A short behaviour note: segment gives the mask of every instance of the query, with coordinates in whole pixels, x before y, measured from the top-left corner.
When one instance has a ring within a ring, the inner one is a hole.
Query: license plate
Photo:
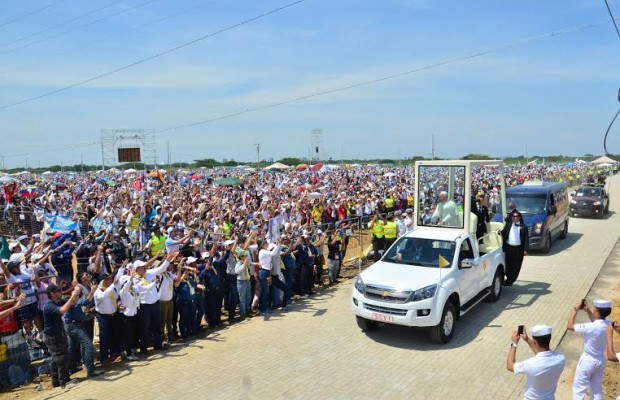
[[[393,321],[393,317],[390,315],[383,314],[377,313],[373,313],[372,316],[373,320],[381,322],[392,323]]]

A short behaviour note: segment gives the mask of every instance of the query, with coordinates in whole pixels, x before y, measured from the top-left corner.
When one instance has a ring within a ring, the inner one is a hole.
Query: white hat
[[[530,330],[532,336],[537,337],[549,335],[551,335],[552,331],[552,327],[551,326],[543,325],[534,325]]]
[[[144,267],[146,264],[147,263],[141,260],[136,260],[135,262],[134,260],[132,267],[134,270],[138,268],[139,267]]]
[[[41,259],[44,255],[41,253],[34,253],[36,254],[32,254],[30,258],[31,262],[35,262]]]
[[[170,234],[174,229],[173,227],[169,227],[167,230],[167,233]]]
[[[22,235],[20,236],[19,236],[17,240],[20,241],[22,241],[28,239],[28,235]]]
[[[187,258],[187,263],[190,264],[196,262],[198,259],[194,257],[191,257],[191,256]]]
[[[9,251],[13,251],[14,248],[20,245],[19,244],[18,242],[12,242],[14,243],[10,243],[8,247],[9,249]]]
[[[611,301],[599,299],[595,299],[593,302],[594,306],[597,308],[611,308],[612,306],[612,305]]]
[[[210,252],[206,251],[207,252],[203,252],[201,255],[202,258],[205,259],[210,257]]]
[[[15,253],[17,254],[12,254],[9,259],[9,262],[16,261],[21,263],[23,255],[21,254],[23,253]]]
[[[234,240],[229,240],[231,239],[227,240],[224,242],[224,246],[228,246],[234,244]]]

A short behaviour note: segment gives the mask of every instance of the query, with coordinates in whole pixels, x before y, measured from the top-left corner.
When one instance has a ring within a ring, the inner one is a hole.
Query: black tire
[[[598,219],[603,219],[604,217],[604,215],[605,213],[603,209],[600,214],[597,215]]]
[[[565,222],[563,230],[559,237],[561,239],[565,239],[567,237],[568,229],[568,222]]]
[[[362,318],[363,317],[356,316],[356,321],[359,328],[364,332],[366,332],[374,330],[378,327],[378,322]]]
[[[490,293],[485,299],[485,301],[490,302],[496,302],[501,296],[503,285],[502,286],[503,276],[503,270],[501,266],[499,266],[494,277],[492,282],[488,289]]]
[[[570,213],[570,217],[575,218],[576,216],[576,214],[574,213]]]
[[[455,327],[457,317],[454,305],[449,301],[445,305],[443,310],[442,315],[440,322],[437,326],[432,327],[430,331],[430,336],[432,341],[439,344],[444,344],[449,342],[453,338]]]
[[[545,243],[542,249],[541,248],[541,253],[546,254],[547,254],[550,252],[552,241],[551,235],[549,232],[546,236]]]
[[[604,213],[607,214],[609,213],[609,203],[607,203],[605,208]]]

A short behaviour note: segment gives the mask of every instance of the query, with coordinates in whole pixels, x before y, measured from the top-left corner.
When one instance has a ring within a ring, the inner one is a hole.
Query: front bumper
[[[579,216],[598,216],[602,214],[604,210],[602,205],[598,206],[586,207],[572,206],[571,204],[570,208],[570,212]]]
[[[440,321],[442,312],[437,305],[436,296],[432,298],[416,302],[403,303],[385,302],[367,298],[354,287],[352,294],[351,301],[352,310],[356,315],[365,319],[412,327],[429,327],[438,325]],[[421,315],[426,311],[429,315]]]

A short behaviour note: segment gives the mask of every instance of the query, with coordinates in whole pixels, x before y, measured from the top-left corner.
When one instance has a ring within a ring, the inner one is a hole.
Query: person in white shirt
[[[404,221],[406,228],[406,232],[410,232],[413,231],[414,226],[413,225],[413,210],[409,208],[405,210],[405,217]]]
[[[259,311],[262,313],[272,314],[272,310],[269,306],[269,287],[272,283],[271,268],[272,270],[272,257],[279,256],[281,248],[278,243],[270,247],[268,241],[262,240],[259,244],[259,249],[258,259],[260,266],[259,275],[258,273],[261,290],[259,305]]]
[[[398,227],[398,237],[405,235],[406,231],[406,227],[404,219],[402,217],[402,211],[398,210],[394,212],[395,217],[394,221]]]
[[[614,347],[613,333],[614,331],[618,334],[620,334],[620,325],[614,320],[606,329],[607,340],[606,351],[607,360],[613,362],[619,362],[620,358],[620,353],[616,353]],[[619,392],[616,400],[620,399],[620,394]]]
[[[161,310],[157,288],[161,274],[166,271],[170,263],[177,257],[179,253],[171,253],[157,268],[147,269],[156,261],[156,257],[151,258],[148,262],[138,260],[133,263],[133,267],[135,271],[134,282],[134,288],[139,293],[140,299],[140,308],[138,314],[140,325],[141,336],[140,341],[140,348],[141,354],[146,354],[152,336],[153,346],[155,350],[159,350],[163,349],[163,343],[161,329]]]
[[[29,269],[22,271],[19,261],[10,261],[5,266],[4,262],[0,261],[0,266],[5,276],[8,283],[13,284],[13,290],[12,297],[16,297],[20,294],[26,294],[25,306],[20,309],[19,317],[24,326],[26,333],[30,336],[34,324],[37,328],[39,332],[43,332],[43,323],[39,315],[38,301],[36,288],[33,282],[35,272],[33,272]]]
[[[174,306],[173,302],[174,288],[174,282],[176,275],[174,272],[174,266],[170,263],[167,269],[162,273],[159,284],[159,293],[161,313],[162,328],[162,332],[164,335],[164,345],[168,344],[175,339],[175,333],[173,320],[174,314],[173,315]]]
[[[456,205],[454,201],[449,199],[447,192],[443,191],[438,195],[439,203],[437,204],[435,212],[431,218],[431,222],[438,225],[450,227],[458,227],[462,224],[459,223],[458,212]]]
[[[523,332],[520,336],[517,331],[513,331],[511,338],[512,340],[508,354],[506,367],[508,371],[514,372],[516,374],[525,374],[527,378],[524,396],[524,400],[554,400],[558,380],[565,366],[565,359],[564,355],[550,350],[550,345],[552,330],[551,326],[537,325],[531,328],[532,338],[528,337],[525,327],[523,327]],[[516,362],[516,352],[519,340],[522,338],[530,347],[536,356],[520,362]]]
[[[137,314],[140,306],[139,294],[135,291],[133,278],[135,273],[132,269],[129,275],[123,275],[119,278],[120,290],[120,307],[122,311],[120,316],[122,329],[124,334],[124,343],[126,359],[130,361],[135,361],[139,358],[133,353],[133,349],[137,343],[137,334],[139,330],[139,322]]]
[[[120,354],[120,341],[118,336],[118,321],[117,317],[118,305],[118,294],[115,287],[113,276],[106,274],[100,275],[100,283],[94,294],[95,308],[97,316],[99,331],[99,361],[104,362],[109,359],[114,360]]]
[[[605,367],[605,363],[607,340],[606,333],[607,327],[612,323],[605,319],[611,312],[612,305],[610,301],[604,300],[594,300],[594,309],[590,310],[585,299],[571,309],[567,325],[567,329],[584,335],[583,351],[576,369],[573,384],[573,400],[585,399],[587,389],[590,388],[590,395],[592,400],[602,400],[602,380]],[[576,316],[579,310],[584,310],[587,314],[591,322],[580,324],[575,324]]]

